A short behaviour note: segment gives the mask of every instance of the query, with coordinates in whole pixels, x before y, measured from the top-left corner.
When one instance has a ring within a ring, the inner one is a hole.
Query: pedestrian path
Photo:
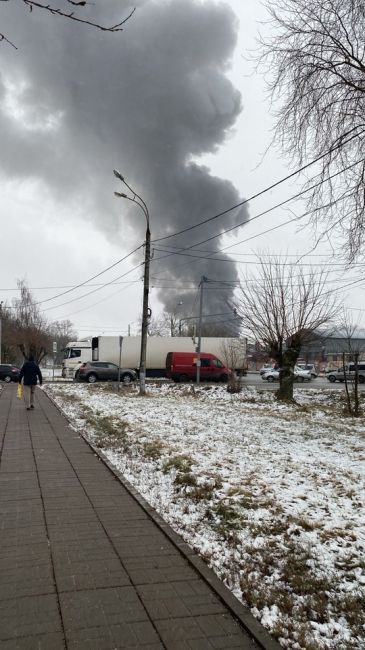
[[[204,578],[198,570],[203,564],[169,527],[158,525],[158,516],[153,517],[99,458],[85,441],[69,427],[67,421],[45,394],[37,388],[34,411],[26,411],[24,403],[16,398],[16,386],[5,385],[0,395],[0,650],[93,650],[146,649],[193,650],[241,648],[245,650],[275,650],[279,647],[241,605],[227,591],[209,569],[203,567]]]

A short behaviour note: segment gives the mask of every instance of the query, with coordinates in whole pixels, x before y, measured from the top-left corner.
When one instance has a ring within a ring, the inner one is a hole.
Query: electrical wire
[[[115,292],[114,292],[98,301],[97,302],[82,308],[74,312],[72,312],[62,317],[64,318],[68,318],[68,317],[81,312],[85,311],[106,301],[116,295],[121,293],[125,290],[129,288],[130,287],[128,285],[120,289],[119,289]],[[132,282],[131,284],[130,286],[132,286]]]
[[[152,240],[152,243],[162,241],[186,232],[215,219],[252,200],[275,187],[311,165],[319,160],[318,159],[308,164],[253,196],[221,213],[183,230],[165,237]],[[293,200],[323,183],[320,181],[306,189],[271,207],[248,220],[246,220],[207,239],[192,245],[182,250],[188,250],[202,244],[206,243],[243,225],[246,225]],[[35,304],[40,305],[56,299],[90,283],[94,279],[105,273],[119,264],[124,261],[145,245],[143,243],[125,256],[88,279],[81,283],[71,286],[65,291],[38,302]],[[255,235],[240,242],[236,242],[232,245],[222,248],[218,251],[213,252],[212,255],[255,238],[279,228],[305,216],[311,212],[307,212],[300,216],[291,219],[279,225]],[[362,162],[364,160],[360,160],[328,177],[327,181],[335,177]],[[169,257],[175,254],[173,251],[164,257]],[[108,286],[110,282],[100,286]],[[163,256],[156,259],[163,259]],[[211,258],[201,258],[205,260]]]
[[[278,229],[293,222],[298,221],[311,214],[313,214],[314,210],[308,210],[301,215],[292,217],[288,220],[280,224],[245,239],[212,252],[211,257],[206,259],[211,259],[214,254],[221,252],[233,247],[251,240]],[[190,250],[202,244],[204,244],[225,234],[232,231],[241,226],[249,224],[255,219],[277,207],[281,204],[278,204],[258,215],[257,215],[250,220],[242,222],[206,239],[186,247],[179,250],[183,251]],[[156,261],[170,257],[176,253],[172,252],[154,259]],[[338,201],[338,200],[331,202],[331,205],[335,205]],[[316,208],[316,212],[322,208]],[[185,265],[180,265],[180,268]],[[346,167],[345,169],[341,171],[346,171]]]
[[[251,201],[276,187],[317,162],[327,154],[321,156],[297,170],[256,194],[234,206],[195,225],[164,237],[153,240],[151,241],[155,243],[166,240],[192,230],[213,220]],[[184,251],[189,250],[214,239],[243,225],[250,223],[254,220],[283,205],[320,185],[322,181],[312,186],[275,205],[254,217],[248,221],[246,220],[218,234],[185,248],[180,251],[173,251],[164,256],[150,260],[157,261],[173,255],[185,255]],[[125,256],[88,279],[83,282],[73,286],[65,291],[38,302],[35,304],[40,305],[67,294],[87,284],[98,277],[127,259],[145,245],[143,243]],[[43,310],[55,309],[79,300],[114,283],[119,279],[143,265],[143,262],[129,271],[83,295],[55,306]],[[268,229],[234,244],[235,245],[254,239],[302,218],[311,212],[306,212],[298,217],[294,217],[287,221],[272,228]],[[212,252],[210,257],[192,255],[188,255],[197,259],[209,259],[226,262],[227,260],[211,257],[231,246]],[[361,160],[352,164],[326,179],[327,180],[333,178],[363,161]],[[233,263],[243,263],[236,260],[230,260]]]
[[[89,278],[83,282],[73,286],[73,287],[61,293],[43,300],[36,303],[38,305],[43,304],[50,301],[67,294],[87,284],[101,275],[105,273],[127,259],[145,245],[143,243],[136,248],[132,251],[111,265],[90,278]]]
[[[199,255],[194,255],[183,251],[187,249],[181,249],[181,253],[179,250],[172,251],[165,251],[167,252],[185,257],[188,257],[198,259],[206,259],[214,261],[228,263],[232,263],[238,265],[242,264],[247,265],[260,265],[260,261],[251,261],[231,259],[220,258],[216,257]],[[338,268],[343,269],[347,266],[343,263],[327,262],[323,263],[319,262],[317,264],[322,267],[330,266],[331,268],[336,267],[340,267]],[[277,266],[291,266],[289,265],[299,266],[296,262],[277,264]],[[313,264],[307,263],[309,264],[300,264],[300,267],[313,267]],[[358,266],[363,267],[365,263],[356,263],[351,266]],[[163,249],[156,248],[155,250],[165,252]]]
[[[65,305],[72,303],[99,291],[104,288],[111,285],[114,282],[126,276],[130,273],[144,265],[144,261],[140,263],[128,271],[109,282],[108,282],[103,285],[98,287],[87,293],[73,299],[60,304],[52,306],[42,310],[43,312],[51,310],[56,309]]]
[[[283,178],[250,197],[227,209],[194,225],[163,237],[157,238],[151,241],[152,244],[183,234],[212,221],[250,202],[278,186],[306,169],[326,156],[330,152],[326,152],[320,156]],[[310,188],[303,190],[290,199],[282,203],[285,203],[304,194],[327,181],[346,171],[356,165],[361,163],[365,159],[361,159],[329,177],[325,181],[321,180]],[[346,141],[337,146],[342,146],[348,142]],[[332,151],[338,148],[336,146]],[[240,225],[247,222],[242,222]]]

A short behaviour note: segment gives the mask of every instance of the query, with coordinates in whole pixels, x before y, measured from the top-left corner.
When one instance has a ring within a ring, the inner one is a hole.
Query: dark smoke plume
[[[216,151],[225,140],[241,109],[241,97],[224,74],[235,46],[237,22],[230,8],[221,2],[145,0],[137,3],[137,11],[120,34],[105,34],[35,10],[28,15],[22,3],[2,3],[0,14],[1,29],[20,49],[1,44],[0,109],[1,172],[11,178],[34,178],[43,181],[57,199],[79,209],[113,240],[127,233],[130,249],[144,238],[144,222],[136,207],[113,198],[113,190],[123,191],[123,187],[112,175],[113,168],[118,168],[149,205],[153,239],[193,225],[239,202],[241,198],[230,182],[212,176],[208,169],[196,162],[201,155]],[[195,292],[182,292],[189,281],[197,286],[202,274],[213,279],[234,280],[238,277],[234,265],[207,259],[200,262],[177,256],[158,261],[163,254],[156,251],[151,271],[156,286],[164,284],[161,279],[182,283],[175,291],[161,290],[158,295],[167,310],[172,311],[178,300],[183,299],[186,310],[190,309]],[[246,219],[248,213],[240,209],[184,235],[166,241],[165,246],[188,247]],[[98,2],[92,7],[93,17],[104,23],[122,16],[121,2]],[[206,291],[205,312],[224,312],[231,292],[222,292]],[[220,241],[219,237],[210,243],[198,246],[198,250],[213,251],[219,249]],[[122,14],[126,16],[133,6],[125,3]]]

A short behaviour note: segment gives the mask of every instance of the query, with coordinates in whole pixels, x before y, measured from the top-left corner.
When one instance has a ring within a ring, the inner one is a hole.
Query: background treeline
[[[25,358],[32,354],[38,362],[43,362],[48,355],[53,359],[53,342],[57,342],[56,364],[61,362],[62,356],[62,349],[68,341],[77,339],[77,334],[73,328],[73,324],[69,320],[48,322],[46,318],[41,314],[38,304],[24,281],[18,281],[20,296],[12,301],[11,305],[6,303],[2,303],[2,312],[1,359],[2,363],[22,364]]]

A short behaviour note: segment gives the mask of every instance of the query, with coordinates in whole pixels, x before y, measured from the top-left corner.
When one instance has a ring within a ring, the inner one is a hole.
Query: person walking
[[[26,362],[25,361],[20,371],[18,382],[19,383],[23,382],[25,387],[28,387],[28,396],[25,395],[27,406],[27,410],[34,409],[34,395],[37,382],[38,379],[41,386],[43,380],[41,371],[38,365],[35,361],[33,356],[31,354]]]

